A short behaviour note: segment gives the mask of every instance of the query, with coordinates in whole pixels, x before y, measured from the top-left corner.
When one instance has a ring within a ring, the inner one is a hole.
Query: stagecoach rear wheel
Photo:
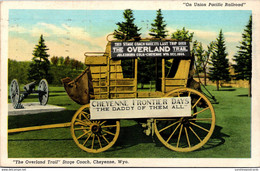
[[[192,113],[191,117],[166,118],[156,119],[154,121],[155,132],[159,140],[168,148],[175,151],[182,152],[187,152],[196,150],[203,146],[207,142],[211,136],[214,130],[215,126],[215,113],[212,105],[208,99],[200,92],[196,90],[189,88],[182,88],[171,91],[164,96],[166,97],[191,97],[191,113]]]
[[[120,122],[117,120],[90,120],[89,104],[85,105],[83,105],[75,114],[73,117],[71,124],[71,132],[73,139],[77,145],[78,147],[87,152],[92,153],[97,153],[105,151],[112,147],[116,141],[119,135],[120,129]]]

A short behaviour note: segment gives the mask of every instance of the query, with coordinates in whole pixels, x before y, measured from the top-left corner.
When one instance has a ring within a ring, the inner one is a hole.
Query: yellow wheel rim
[[[201,93],[193,89],[187,88],[180,88],[182,89],[177,89],[170,92],[165,95],[165,97],[187,97],[187,96],[191,97],[191,101],[192,105],[191,104],[192,117],[167,118],[155,119],[154,122],[155,132],[159,140],[168,148],[175,151],[182,152],[186,152],[193,151],[201,147],[208,141],[212,134],[214,130],[215,126],[215,113],[212,105],[208,99]]]
[[[78,147],[87,152],[92,153],[97,153],[105,151],[112,147],[116,141],[119,135],[120,127],[120,122],[115,120],[90,120],[89,105],[89,104],[83,106],[77,111],[73,117],[71,124],[71,132],[73,139],[77,145]]]

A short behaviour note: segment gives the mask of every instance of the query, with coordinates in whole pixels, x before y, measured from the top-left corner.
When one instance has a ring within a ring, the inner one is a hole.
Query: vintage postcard
[[[1,125],[1,149],[0,166],[5,167],[186,167],[252,167],[256,169],[260,166],[260,128],[259,101],[260,94],[258,90],[259,78],[259,35],[260,1],[177,1],[1,1],[1,9]]]

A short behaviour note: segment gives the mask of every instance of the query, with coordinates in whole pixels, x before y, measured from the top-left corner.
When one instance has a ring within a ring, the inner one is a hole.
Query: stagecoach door
[[[137,71],[137,76],[138,90],[141,91],[148,91],[152,92],[159,91],[161,90],[161,86],[162,68],[161,62],[162,60],[161,58],[151,57],[145,57],[141,58],[138,58],[137,60],[138,64]]]

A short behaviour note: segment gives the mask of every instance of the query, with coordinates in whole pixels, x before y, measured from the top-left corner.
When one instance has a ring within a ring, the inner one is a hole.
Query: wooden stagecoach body
[[[160,79],[161,86],[161,90],[152,92],[138,91],[137,73],[138,71],[138,59],[134,58],[134,78],[124,78],[123,74],[123,70],[121,64],[121,60],[125,59],[118,59],[116,60],[111,58],[111,42],[108,42],[105,52],[85,53],[85,64],[90,67],[91,72],[94,91],[94,95],[95,99],[109,99],[132,98],[136,98],[159,97],[163,97],[167,93],[177,88],[183,87],[187,87],[188,83],[189,76],[191,76],[190,72],[191,68],[191,57],[186,57],[178,60],[178,64],[176,72],[173,77],[166,77],[165,68],[165,58],[162,58],[162,75]],[[92,55],[94,54],[102,54],[100,55]],[[173,59],[173,63],[177,61]]]

